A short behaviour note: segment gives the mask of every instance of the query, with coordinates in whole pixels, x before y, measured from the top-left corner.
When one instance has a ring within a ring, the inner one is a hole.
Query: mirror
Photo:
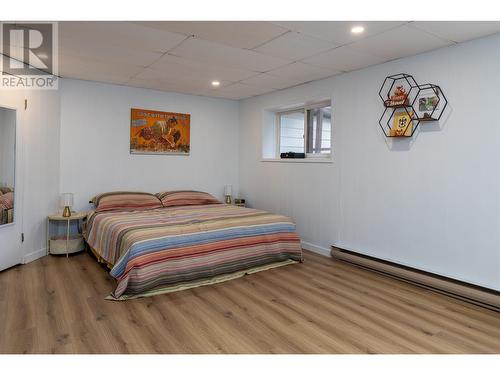
[[[15,167],[16,128],[16,110],[0,107],[0,226],[14,222]]]

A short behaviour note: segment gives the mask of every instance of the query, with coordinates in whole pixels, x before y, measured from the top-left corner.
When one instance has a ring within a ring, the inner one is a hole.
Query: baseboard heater
[[[340,248],[332,246],[331,254],[333,258],[353,264],[357,266],[401,280],[447,295],[462,300],[490,309],[500,312],[500,292],[456,280],[394,263]]]

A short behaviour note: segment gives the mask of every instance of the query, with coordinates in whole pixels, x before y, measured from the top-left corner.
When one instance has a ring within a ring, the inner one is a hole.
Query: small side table
[[[48,216],[47,229],[47,254],[64,254],[68,257],[70,253],[75,253],[84,250],[84,244],[82,230],[82,222],[87,216],[87,212],[75,212],[69,217],[63,217],[62,214],[56,214]],[[54,222],[66,222],[66,232],[65,236],[57,237],[52,237],[51,225],[52,226]],[[77,222],[77,231],[71,231],[71,223],[75,221]]]

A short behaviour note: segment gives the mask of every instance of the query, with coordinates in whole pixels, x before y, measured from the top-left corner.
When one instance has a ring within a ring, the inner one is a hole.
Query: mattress
[[[215,283],[273,267],[303,261],[300,239],[295,229],[295,225],[289,218],[259,210],[221,204],[186,206],[163,208],[141,211],[131,211],[93,212],[89,214],[86,230],[84,235],[87,242],[97,255],[112,267],[110,273],[117,281],[117,287],[109,298],[120,300],[152,295]]]

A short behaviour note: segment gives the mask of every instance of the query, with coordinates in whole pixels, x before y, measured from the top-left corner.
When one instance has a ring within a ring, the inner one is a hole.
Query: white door
[[[22,201],[21,176],[22,154],[19,110],[12,107],[3,106],[0,102],[0,191],[3,191],[0,197],[0,271],[13,266],[22,262],[23,257],[22,252]],[[10,188],[13,192],[7,192]]]

